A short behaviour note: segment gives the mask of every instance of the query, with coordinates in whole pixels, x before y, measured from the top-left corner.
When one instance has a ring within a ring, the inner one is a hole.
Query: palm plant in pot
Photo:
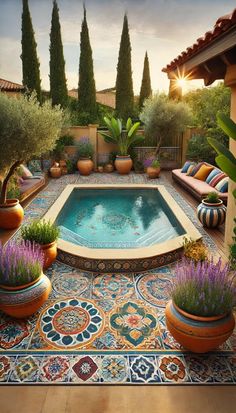
[[[197,208],[197,214],[198,218],[203,225],[209,228],[214,228],[224,223],[226,215],[226,208],[223,203],[223,202],[215,191],[213,191],[208,194],[206,198],[204,198]]]
[[[140,121],[133,124],[131,118],[128,118],[125,131],[122,128],[122,120],[118,118],[117,120],[113,117],[110,119],[104,116],[104,120],[107,126],[109,134],[101,131],[98,132],[103,136],[106,143],[112,143],[118,145],[118,154],[115,161],[115,166],[117,170],[120,174],[128,174],[132,167],[133,162],[129,154],[129,149],[134,145],[143,141],[144,137],[140,135],[137,135],[137,131],[140,125]]]
[[[23,318],[29,316],[37,311],[47,299],[51,291],[51,283],[47,276],[44,275],[42,271],[43,261],[43,254],[40,247],[38,245],[25,241],[18,244],[11,242],[4,246],[0,245],[0,309],[8,315],[18,318]]]
[[[168,303],[165,311],[167,328],[175,339],[184,347],[194,352],[200,353],[207,352],[216,348],[227,340],[233,332],[235,322],[232,310],[236,303],[236,294],[235,277],[230,273],[228,264],[223,266],[221,260],[216,263],[213,262],[213,258],[196,263],[195,261],[184,258],[181,262],[176,265],[175,272],[176,276],[172,285],[170,293],[172,300]]]
[[[33,243],[38,243],[43,253],[44,260],[43,261],[43,269],[47,269],[54,261],[57,255],[57,240],[59,236],[60,232],[59,228],[54,224],[49,221],[41,220],[43,221],[36,220],[29,224],[22,227],[21,231],[21,235],[24,240]]]
[[[88,137],[82,137],[79,142],[78,145],[78,155],[79,159],[77,163],[77,167],[81,175],[86,175],[84,176],[90,175],[93,169],[94,165],[92,159],[91,159],[94,153],[94,149]]]

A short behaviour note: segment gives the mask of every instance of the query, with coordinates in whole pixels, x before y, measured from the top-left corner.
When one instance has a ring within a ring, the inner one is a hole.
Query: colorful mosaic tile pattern
[[[127,274],[109,272],[104,274],[82,271],[58,261],[47,271],[53,287],[49,299],[38,313],[26,320],[14,320],[0,312],[0,384],[7,384],[158,384],[236,384],[236,331],[222,347],[208,354],[198,355],[187,352],[175,341],[166,328],[164,310],[168,297],[169,288],[175,275],[173,264],[167,266],[141,273],[132,270]],[[80,177],[76,175],[66,176],[56,181],[50,182],[48,187],[35,198],[26,211],[25,222],[43,215],[68,183],[146,183],[145,175],[136,175],[124,176],[97,174],[89,177]],[[215,249],[214,243],[200,226],[191,207],[171,188],[171,193],[203,235],[210,248]]]

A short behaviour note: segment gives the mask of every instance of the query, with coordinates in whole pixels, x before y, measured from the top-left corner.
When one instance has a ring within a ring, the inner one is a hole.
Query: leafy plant
[[[68,174],[69,174],[73,173],[76,169],[76,164],[71,161],[69,158],[67,161],[66,159],[66,165]]]
[[[236,218],[234,218],[234,221],[235,225],[233,229],[233,234],[234,234],[232,238],[233,238],[233,243],[230,247],[230,264],[232,269],[236,270]]]
[[[36,220],[29,224],[30,225],[23,226],[21,230],[21,234],[22,238],[26,241],[34,242],[41,245],[45,245],[53,242],[56,241],[59,236],[60,232],[59,228],[54,224],[53,224],[49,221],[41,220],[43,221]]]
[[[119,149],[119,154],[124,156],[128,155],[129,148],[133,145],[144,140],[144,137],[136,134],[138,129],[140,125],[140,121],[133,124],[131,118],[128,118],[126,125],[126,130],[122,131],[122,123],[121,119],[115,119],[113,116],[111,119],[104,117],[108,130],[110,134],[100,131],[100,133],[104,138],[105,142],[110,143],[117,144]]]
[[[209,193],[208,193],[207,197],[205,199],[206,202],[211,203],[219,203],[220,201],[220,199],[217,193],[213,191]]]
[[[211,260],[200,261],[196,264],[194,260],[191,261],[184,259],[176,265],[175,270],[176,277],[174,280],[171,290],[171,296],[174,303],[181,309],[190,314],[207,317],[221,315],[230,312],[236,304],[236,289],[234,283],[234,278],[229,276],[229,268],[228,264],[222,266],[221,258],[215,265],[212,257]]]
[[[196,241],[189,239],[186,237],[184,237],[183,247],[184,249],[184,256],[188,259],[195,261],[193,262],[203,261],[207,259],[208,253],[207,249],[205,245],[202,240]]]
[[[7,243],[4,247],[0,242],[0,284],[13,287],[27,284],[35,280],[40,276],[42,272],[43,262],[43,254],[40,247],[34,243],[26,241],[19,244],[11,242]]]
[[[156,168],[156,169],[160,168],[160,161],[157,159],[156,159],[152,161],[151,166],[152,168]]]
[[[214,165],[215,163],[215,154],[214,150],[209,144],[206,136],[197,134],[198,135],[193,135],[189,141],[188,144],[186,155],[186,159],[188,159],[197,162],[204,160],[204,161]]]
[[[137,159],[135,159],[134,164],[134,170],[137,172],[144,172],[144,166],[143,162]]]
[[[79,158],[88,158],[92,157],[94,153],[94,149],[93,146],[90,141],[88,137],[82,137],[77,145],[78,147],[78,154]]]

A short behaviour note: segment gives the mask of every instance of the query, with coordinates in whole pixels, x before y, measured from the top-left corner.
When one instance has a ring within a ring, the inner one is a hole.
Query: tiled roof
[[[19,91],[24,90],[24,86],[20,84],[19,84],[9,81],[0,78],[0,90],[7,91]]]
[[[218,38],[225,33],[235,25],[236,25],[236,7],[232,13],[226,15],[218,18],[212,31],[206,31],[205,35],[197,39],[195,43],[190,47],[189,47],[184,51],[176,58],[169,64],[161,70],[164,72],[168,72],[183,64],[193,56],[203,49],[211,44],[214,40]]]

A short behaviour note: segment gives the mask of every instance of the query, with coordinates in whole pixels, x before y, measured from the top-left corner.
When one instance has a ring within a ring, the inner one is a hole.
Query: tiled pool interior
[[[174,238],[185,233],[183,228],[162,196],[156,189],[132,189],[128,188],[116,189],[85,189],[75,188],[64,205],[56,221],[60,228],[61,232],[61,238],[77,245],[85,246],[91,248],[117,248],[121,249],[128,248],[136,248],[154,245]]]

